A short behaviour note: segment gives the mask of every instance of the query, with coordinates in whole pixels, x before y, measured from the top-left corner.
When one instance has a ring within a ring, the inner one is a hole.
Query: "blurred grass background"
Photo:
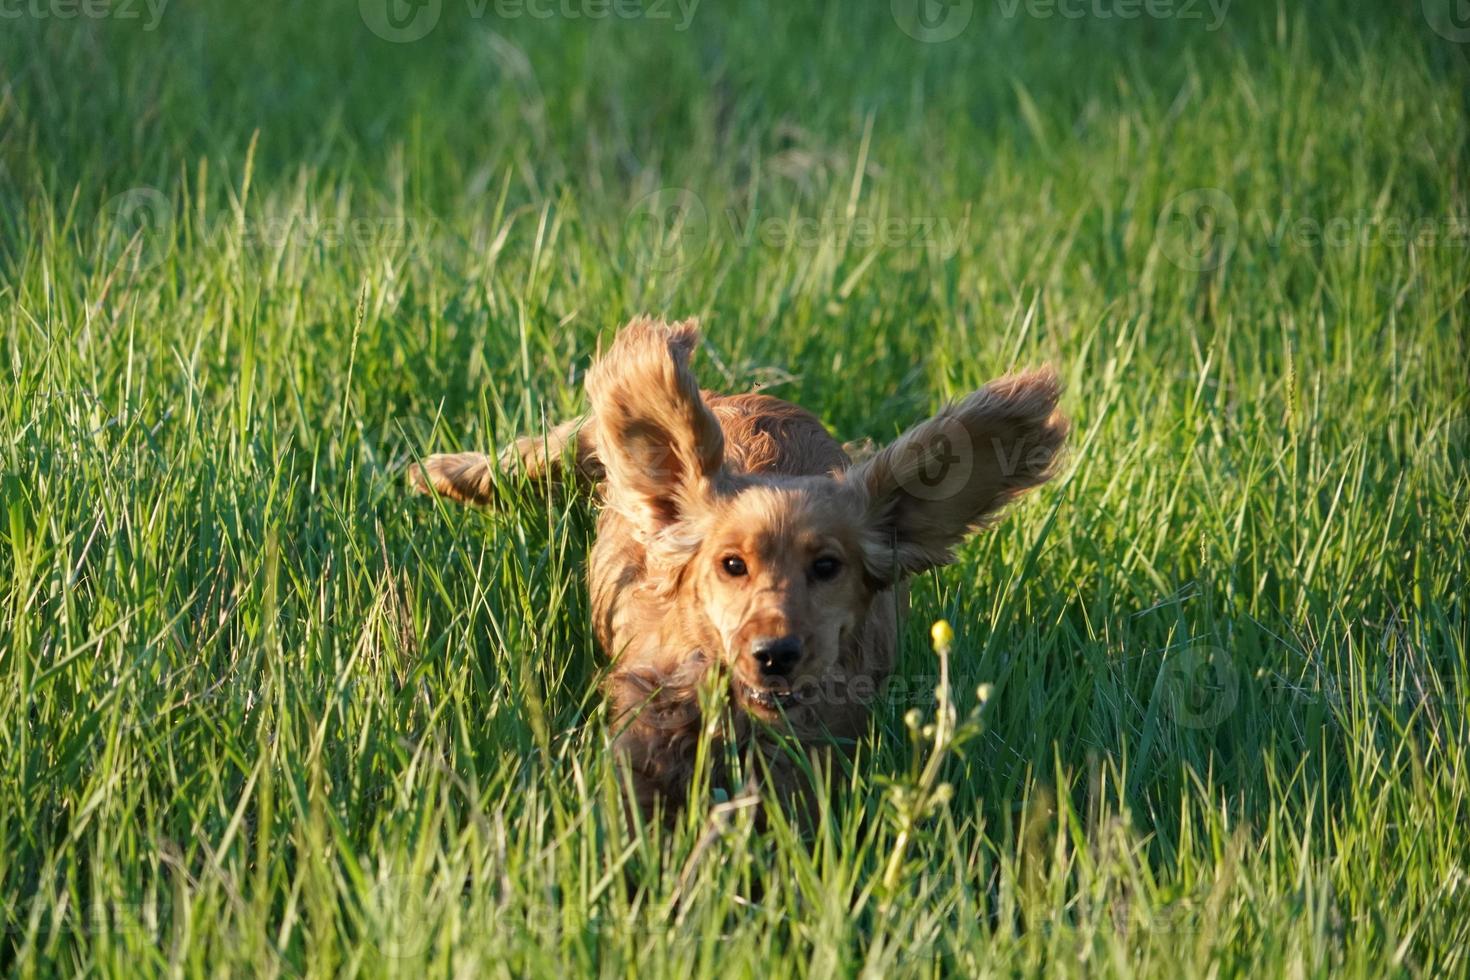
[[[1467,741],[1467,122],[1470,40],[1446,2],[1234,3],[1050,6],[1040,0],[908,4],[676,3],[500,3],[25,3],[0,11],[0,608],[0,962],[17,975],[175,973],[753,974],[1457,975],[1467,970]],[[643,312],[704,318],[703,381],[733,391],[757,384],[819,412],[840,438],[889,438],[942,402],[1022,363],[1057,362],[1076,424],[1071,469],[946,570],[917,582],[901,672],[820,829],[756,832],[742,816],[710,835],[700,798],[675,832],[632,837],[618,820],[581,573],[593,522],[586,501],[551,500],[483,514],[406,498],[400,469],[430,450],[488,447],[579,410],[585,366],[621,321]],[[891,791],[910,774],[906,711],[934,711],[930,620],[952,621],[961,709],[989,682],[984,732],[945,767],[955,796],[923,824],[895,887],[880,880],[897,840]],[[390,11],[424,36],[395,42]]]

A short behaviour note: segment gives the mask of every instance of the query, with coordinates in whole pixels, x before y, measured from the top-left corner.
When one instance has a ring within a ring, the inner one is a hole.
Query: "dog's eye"
[[[731,555],[726,557],[721,560],[721,566],[726,573],[732,577],[739,577],[747,575],[747,568],[745,562],[738,556]]]
[[[835,557],[826,556],[816,559],[811,566],[811,576],[820,581],[827,581],[835,577],[841,569],[841,562]]]

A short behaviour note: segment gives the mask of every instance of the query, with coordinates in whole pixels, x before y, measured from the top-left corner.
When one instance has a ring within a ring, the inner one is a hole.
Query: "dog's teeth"
[[[747,689],[746,698],[752,704],[769,709],[775,709],[786,701],[788,692],[780,692],[767,690]]]

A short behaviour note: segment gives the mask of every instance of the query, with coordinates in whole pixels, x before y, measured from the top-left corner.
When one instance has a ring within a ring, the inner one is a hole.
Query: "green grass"
[[[888,4],[703,3],[690,21],[506,17],[448,0],[435,30],[412,44],[375,37],[353,3],[174,3],[157,20],[58,16],[44,3],[0,24],[0,958],[15,975],[231,974],[704,975],[1463,975],[1470,971],[1470,664],[1467,660],[1470,48],[1414,2],[1234,3],[1214,32],[1206,19],[1037,16],[1046,9],[980,1],[958,38],[923,44],[899,29]],[[1075,433],[1069,470],[941,572],[917,580],[895,684],[816,830],[709,822],[704,796],[675,830],[632,837],[619,819],[582,573],[594,522],[587,501],[556,499],[479,513],[406,497],[401,467],[430,450],[489,446],[579,409],[583,371],[619,323],[640,311],[705,319],[704,383],[735,390],[759,383],[820,413],[841,438],[888,438],[941,403],[1014,366],[1050,360],[1063,372]],[[900,847],[895,796],[923,763],[903,718],[936,711],[928,624],[941,615],[955,624],[954,689],[962,716],[992,683],[979,734],[942,760],[952,792]],[[651,212],[682,200],[689,222],[661,229]]]

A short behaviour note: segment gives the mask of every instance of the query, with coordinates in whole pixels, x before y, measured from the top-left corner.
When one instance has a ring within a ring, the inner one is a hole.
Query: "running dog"
[[[1054,476],[1069,426],[1057,408],[1060,384],[1050,367],[1003,377],[951,404],[857,464],[814,415],[795,405],[761,394],[719,395],[700,390],[689,363],[700,337],[696,323],[639,318],[625,326],[586,376],[590,413],[539,436],[523,438],[498,461],[476,452],[431,456],[411,470],[415,487],[470,504],[491,503],[500,474],[519,468],[531,477],[597,486],[602,504],[589,570],[595,634],[611,665],[606,684],[616,748],[643,814],[676,812],[685,800],[701,732],[711,723],[741,746],[762,749],[760,767],[783,797],[802,793],[802,774],[776,744],[785,736],[810,744],[850,741],[863,734],[870,700],[894,667],[897,627],[908,576],[951,562],[957,544],[994,521],[1005,504]],[[699,692],[705,684],[725,688],[735,712],[706,719]]]

